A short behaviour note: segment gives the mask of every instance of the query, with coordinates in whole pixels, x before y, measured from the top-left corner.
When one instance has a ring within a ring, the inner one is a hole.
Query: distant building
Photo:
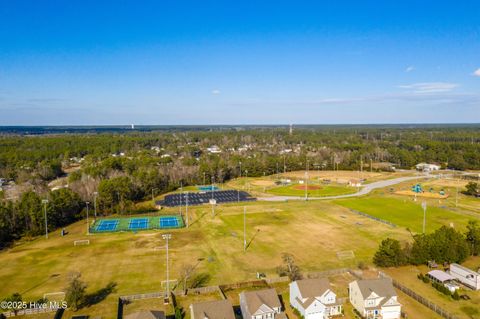
[[[215,301],[210,301],[195,303],[190,305],[191,319],[235,319],[235,315],[233,311],[233,306],[229,300],[219,300]]]
[[[460,282],[466,286],[472,289],[476,290],[480,290],[480,273],[477,272],[455,263],[454,263],[450,265],[449,273],[452,276]]]
[[[279,298],[275,289],[271,288],[273,289],[268,289],[252,291],[245,291],[240,294],[240,306],[242,314],[243,319],[286,319],[286,315],[282,311],[282,306]]]
[[[440,170],[441,166],[440,165],[424,163],[420,163],[416,165],[416,169],[419,171],[427,172]]]
[[[349,179],[348,185],[354,187],[361,187],[362,185],[361,181],[356,179],[351,179],[350,181]]]
[[[386,278],[382,279],[358,280],[349,284],[349,299],[354,308],[366,319],[397,319],[401,318],[401,305],[397,299],[397,294],[390,280]]]
[[[216,145],[214,145],[212,146],[207,148],[207,151],[212,154],[217,154],[222,152],[220,148]]]
[[[330,288],[330,281],[326,278],[321,278],[319,279],[308,279],[300,280],[290,283],[290,304],[293,308],[297,309],[304,319],[325,319],[342,314],[342,305],[337,302],[336,295]]]

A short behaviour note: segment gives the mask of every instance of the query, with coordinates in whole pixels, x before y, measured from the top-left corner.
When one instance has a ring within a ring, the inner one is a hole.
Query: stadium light
[[[152,201],[153,205],[155,205],[154,192],[157,188],[152,188]]]
[[[246,238],[246,206],[244,206],[244,252],[246,252],[247,243]]]
[[[87,213],[87,235],[91,234],[90,233],[89,230],[89,206],[90,202],[86,201],[88,202],[84,202],[86,203]]]
[[[423,209],[424,213],[423,220],[423,234],[425,234],[426,220],[426,215],[427,205],[426,201],[423,201],[421,205]]]
[[[43,199],[42,202],[44,205],[44,209],[45,225],[45,236],[47,240],[48,238],[48,227],[47,212],[46,207],[49,201],[47,200],[49,199]]]
[[[169,259],[169,241],[171,238],[171,234],[163,234],[162,237],[165,241],[166,239],[166,298],[167,304],[169,301]]]
[[[93,193],[94,197],[94,215],[96,221],[97,215],[97,208],[96,201],[98,194],[98,192],[95,192]]]

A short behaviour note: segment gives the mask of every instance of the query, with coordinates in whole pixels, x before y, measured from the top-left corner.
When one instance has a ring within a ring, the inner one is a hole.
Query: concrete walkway
[[[376,189],[388,187],[397,184],[408,181],[428,178],[432,178],[434,176],[426,174],[426,175],[415,176],[394,178],[395,179],[384,180],[364,185],[358,192],[350,194],[332,196],[318,197],[309,197],[308,200],[320,200],[337,199],[353,197],[357,197],[365,195]],[[305,200],[305,197],[301,196],[273,196],[271,197],[258,197],[257,200],[266,201],[276,201],[299,200]]]

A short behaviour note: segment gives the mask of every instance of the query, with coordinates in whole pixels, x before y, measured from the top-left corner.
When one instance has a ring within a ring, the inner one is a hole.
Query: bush
[[[456,291],[452,294],[452,298],[455,300],[460,300],[460,294],[459,296],[458,290],[454,290]]]
[[[449,289],[442,284],[435,282],[433,282],[432,285],[435,289],[444,294],[448,296],[452,296],[452,294]]]

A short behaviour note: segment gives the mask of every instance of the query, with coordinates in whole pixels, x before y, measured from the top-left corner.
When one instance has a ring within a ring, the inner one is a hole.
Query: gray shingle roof
[[[229,300],[217,300],[215,301],[210,301],[195,303],[190,306],[193,315],[193,319],[206,319],[204,318],[213,319],[236,319],[233,310],[233,306]]]

